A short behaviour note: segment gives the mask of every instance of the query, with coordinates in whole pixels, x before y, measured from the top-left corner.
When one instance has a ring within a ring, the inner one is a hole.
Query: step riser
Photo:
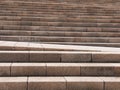
[[[8,52],[10,51],[3,52],[5,51],[2,52],[1,50],[0,57],[0,62],[71,62],[69,63],[74,62],[120,62],[120,60],[119,53],[115,53],[117,54],[113,53],[97,52],[96,53],[92,52],[93,53],[88,52],[84,53],[78,52],[75,53],[77,54],[71,53],[63,53],[65,52],[60,53],[60,50],[58,54],[58,52],[45,52],[45,50],[43,54],[43,52],[39,52],[25,51],[21,52],[19,51],[13,52],[15,51],[11,52],[13,51]]]
[[[47,18],[41,17],[36,17],[38,18],[32,17],[23,17],[13,16],[15,17],[9,16],[0,16],[0,20],[6,21],[4,20],[8,21],[6,20],[11,21],[30,21],[34,22],[35,21],[42,21],[46,22],[44,21],[49,22],[51,21],[52,22],[62,21],[60,22],[81,22],[86,23],[84,22],[98,23],[120,23],[120,20],[118,19],[113,18],[111,19],[103,19],[105,18],[98,19],[100,18],[93,19],[95,18],[91,19],[90,18],[92,17],[86,18],[88,19],[84,18],[61,18],[61,19],[58,17],[45,17]]]
[[[1,30],[0,33],[0,35],[7,35],[5,36],[9,35],[13,35],[24,36],[59,36],[60,38],[60,36],[64,37],[62,36],[67,37],[120,37],[120,34],[118,33],[114,33],[104,32],[100,33],[102,32],[64,32],[60,31],[62,32],[58,31],[59,32],[55,31],[57,32],[43,31],[36,32],[30,31],[14,31],[12,30],[10,31],[11,30],[7,31]]]
[[[28,22],[22,21],[24,22],[9,21],[2,21],[0,24],[3,25],[13,25],[26,26],[49,26],[62,27],[106,27],[119,28],[120,26],[120,24],[118,23],[110,23],[112,24],[108,23],[74,23],[60,22]]]
[[[106,64],[105,66],[103,62],[102,66],[93,64],[93,66],[91,66],[91,64],[87,63],[89,64],[82,63],[84,64],[80,64],[76,63],[78,64],[73,63],[75,64],[62,63],[58,64],[58,63],[34,63],[36,64],[32,63],[5,63],[5,66],[1,65],[0,66],[0,71],[1,69],[0,76],[120,76],[120,66],[117,64]],[[56,64],[58,65],[57,67]]]
[[[65,37],[67,38],[63,37],[47,37],[33,36],[29,37],[31,36],[27,37],[29,36],[24,37],[26,36],[0,36],[0,40],[14,41],[29,42],[84,42],[93,43],[91,42],[96,43],[120,43],[120,38],[106,38],[108,37],[104,38],[106,37],[100,37],[102,38],[98,37],[99,38],[93,37]]]
[[[0,25],[0,30],[15,30],[30,31],[64,31],[79,32],[120,32],[120,29],[119,28],[105,27],[107,28],[102,27],[104,28],[96,27],[54,27],[50,26],[52,27],[44,26],[24,26],[10,25],[2,25],[1,27]]]

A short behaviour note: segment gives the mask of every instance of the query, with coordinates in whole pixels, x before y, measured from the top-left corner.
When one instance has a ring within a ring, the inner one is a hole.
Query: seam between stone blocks
[[[28,51],[28,60],[30,63],[30,51]]]
[[[93,62],[93,53],[89,54],[91,55],[91,61],[89,62]]]
[[[27,80],[26,84],[27,84],[26,90],[28,90],[28,86],[29,76],[27,76]]]
[[[105,81],[103,79],[103,90],[105,90]]]
[[[64,76],[63,78],[65,79],[66,89],[67,90],[68,90],[67,84],[67,80]]]
[[[12,76],[12,67],[13,63],[11,63],[10,66],[10,76]]]
[[[47,63],[45,63],[45,70],[46,70],[45,74],[47,77],[48,72],[47,74]]]

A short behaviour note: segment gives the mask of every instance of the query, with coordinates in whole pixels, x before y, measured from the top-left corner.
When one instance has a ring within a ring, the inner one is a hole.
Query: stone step
[[[116,7],[113,5],[108,4],[106,5],[102,4],[104,5],[100,4],[92,4],[94,5],[88,4],[81,4],[83,3],[79,4],[81,3],[76,4],[72,3],[62,3],[58,2],[60,3],[52,2],[40,2],[40,1],[36,3],[37,2],[28,2],[30,1],[24,2],[26,1],[22,2],[15,1],[13,2],[11,1],[7,2],[3,1],[5,2],[1,2],[0,5],[1,6],[3,7],[1,8],[17,8],[24,7],[28,9],[29,8],[30,9],[34,9],[32,10],[37,9],[42,9],[40,8],[44,9],[47,8],[51,9],[51,8],[55,10],[76,10],[74,9],[78,10],[79,9],[88,11],[86,10],[87,8],[89,12],[89,10],[92,11],[96,10],[103,11],[116,11],[120,8],[119,7],[117,4]],[[5,7],[6,6],[8,7]],[[32,8],[33,7],[35,8]]]
[[[21,13],[21,11],[23,12],[27,12],[31,13],[29,12],[35,13],[46,12],[50,12],[48,13],[52,12],[61,13],[65,12],[68,13],[72,12],[76,14],[79,13],[79,14],[82,13],[86,13],[91,14],[89,13],[97,14],[95,13],[100,14],[102,13],[103,15],[114,14],[112,15],[116,14],[120,14],[120,11],[118,10],[112,10],[100,9],[96,9],[96,6],[94,10],[93,8],[89,10],[89,7],[85,9],[77,7],[78,8],[70,9],[66,8],[68,9],[64,9],[64,7],[61,8],[61,7],[56,8],[56,6],[52,7],[51,6],[53,5],[47,5],[49,6],[46,5],[42,6],[42,5],[38,8],[28,8],[28,5],[27,8],[25,5],[24,7],[25,9],[20,8],[20,6],[16,7],[7,7],[7,5],[5,6],[1,6],[0,4],[1,10],[0,11],[3,12],[4,11],[8,11],[6,12],[11,11],[13,11],[13,9],[15,13],[16,12],[20,11]]]
[[[94,90],[119,90],[120,86],[119,87],[120,79],[119,77],[0,77],[0,88],[3,90],[8,90],[6,89],[11,90],[48,90],[46,89],[53,90],[89,90],[87,89]]]
[[[36,22],[34,21],[39,22],[39,21],[50,22],[58,22],[56,21],[65,22],[81,22],[85,23],[89,22],[94,23],[120,23],[120,19],[112,18],[108,19],[104,18],[99,19],[101,18],[92,18],[90,17],[86,18],[88,17],[84,18],[85,17],[79,18],[73,18],[67,17],[69,18],[63,17],[25,17],[13,16],[15,17],[11,16],[0,16],[0,21],[27,21],[31,22],[29,21]]]
[[[112,62],[117,63],[115,62],[120,62],[120,53],[118,52],[87,52],[73,51],[69,52],[71,51],[0,51],[0,62],[72,62],[70,63],[75,62],[100,62],[98,63],[102,62],[100,63],[105,62],[103,63],[108,62],[108,63]]]
[[[83,51],[88,52],[86,51],[93,52],[119,52],[120,50],[119,48],[113,47],[107,47],[93,46],[95,47],[91,46],[75,45],[69,45],[51,44],[40,43],[26,42],[20,42],[6,41],[0,41],[0,50],[4,50],[9,51],[7,50],[12,51],[12,50],[15,51],[13,50],[18,51],[27,51],[25,50],[32,51]]]
[[[82,23],[78,22],[80,23],[76,22],[68,22],[70,23],[66,22],[35,22],[21,21],[2,21],[1,23],[0,21],[0,25],[11,25],[26,26],[48,26],[63,27],[102,27],[100,28],[105,27],[120,28],[120,23]]]
[[[25,26],[11,25],[1,25],[0,28],[0,30],[18,30],[22,31],[20,30],[25,31],[65,31],[80,32],[120,32],[120,29],[115,27],[116,28],[108,27],[101,27],[103,28],[97,27],[61,27],[47,26]]]
[[[26,16],[28,17],[24,16],[23,17],[17,16],[12,16],[7,15],[3,16],[0,16],[0,19],[14,19],[27,20],[32,19],[33,22],[34,20],[37,21],[37,20],[40,21],[42,19],[53,19],[51,20],[55,19],[54,20],[58,19],[63,20],[74,20],[72,21],[77,20],[75,21],[79,20],[77,21],[82,20],[98,20],[96,19],[101,20],[106,20],[104,21],[109,20],[107,21],[112,20],[119,20],[120,18],[120,16],[85,16],[71,17],[65,17],[59,16],[61,17],[57,16],[45,17],[40,17],[36,16],[38,17],[34,17]]]
[[[83,13],[76,13],[68,12],[70,13],[66,12],[66,13],[61,12],[63,13],[59,12],[37,12],[39,13],[33,12],[27,12],[23,11],[25,12],[20,11],[0,11],[1,12],[0,15],[1,16],[7,16],[5,15],[14,16],[31,16],[35,17],[48,16],[64,16],[68,17],[66,16],[71,17],[73,17],[82,16],[80,15],[85,16],[115,16],[115,15],[119,16],[119,12],[118,14],[114,13],[111,14],[107,13],[87,13],[89,12]],[[11,12],[12,12],[12,13],[11,14]]]
[[[10,35],[8,36],[13,35],[15,35],[22,36],[20,35],[25,36],[52,36],[67,37],[120,37],[120,33],[118,32],[73,32],[65,31],[67,32],[63,31],[24,31],[10,30],[0,30],[0,35]]]
[[[0,40],[13,41],[29,42],[77,42],[86,43],[84,42],[89,43],[120,43],[120,38],[118,37],[60,37],[56,36],[58,37],[53,36],[55,37],[51,36],[47,37],[49,36],[7,36],[1,35],[0,38]]]
[[[109,47],[120,47],[120,43],[86,43],[72,42],[43,42],[41,43],[48,44],[53,44],[66,45],[80,45],[85,46],[83,45],[88,46],[96,46]]]
[[[0,67],[1,73],[0,71],[0,76],[120,76],[120,64],[118,63],[0,63]]]

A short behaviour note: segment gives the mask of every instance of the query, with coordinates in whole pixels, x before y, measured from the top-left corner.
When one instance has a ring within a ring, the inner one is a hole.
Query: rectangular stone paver
[[[37,76],[46,75],[46,64],[44,63],[13,63],[11,67],[11,75],[16,76],[34,76],[32,75],[36,76],[37,74]]]
[[[28,51],[23,51],[25,52],[21,51],[0,51],[0,62],[11,62],[15,61],[13,62],[21,61],[22,62],[29,61],[29,55]]]
[[[43,52],[45,51],[41,52],[37,51],[39,52],[35,51],[37,52],[31,51],[30,52],[30,61],[44,62],[60,62],[60,54],[48,52]]]
[[[27,77],[0,77],[0,90],[27,90]]]
[[[10,74],[10,69],[11,63],[0,63],[0,76],[9,76]]]
[[[104,87],[103,83],[104,82],[100,79],[96,77],[91,78],[93,77],[65,77],[65,78],[67,81],[67,90],[103,90],[103,85]]]
[[[120,77],[101,77],[100,79],[104,80],[105,84],[105,90],[120,90]]]
[[[97,53],[92,53],[92,61],[95,62],[120,62],[120,53],[118,52],[95,52]]]
[[[61,58],[62,62],[90,62],[91,60],[91,54],[89,53],[83,53],[85,52],[81,53],[76,53],[72,52],[74,53],[62,53],[62,54]]]
[[[76,76],[80,75],[80,65],[75,63],[47,63],[47,75],[52,75],[57,76],[55,75],[60,76],[58,75],[63,76],[70,76],[68,75],[72,76],[70,75],[76,75]]]
[[[66,82],[64,78],[62,77],[30,77],[28,81],[28,90],[66,90]]]

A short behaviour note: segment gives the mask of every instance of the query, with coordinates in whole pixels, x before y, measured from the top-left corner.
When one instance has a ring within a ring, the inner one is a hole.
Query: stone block
[[[51,51],[47,52],[42,51],[44,52],[40,51],[42,52],[38,51],[30,51],[30,61],[34,61],[43,62],[60,62],[60,54],[49,52]]]
[[[90,62],[91,60],[91,54],[89,53],[62,53],[61,60],[63,62]]]
[[[10,62],[15,61],[16,62],[17,61],[22,62],[29,61],[29,55],[28,51],[0,51],[0,62]]]
[[[72,76],[70,75],[75,76],[79,76],[80,74],[80,66],[78,64],[72,63],[48,63],[47,66],[47,75],[53,76],[57,76],[55,75],[60,76]]]
[[[66,82],[64,78],[62,77],[30,77],[28,83],[28,90],[66,90]]]
[[[35,76],[46,75],[46,65],[43,63],[13,63],[11,69],[11,75],[14,76]]]
[[[96,77],[92,78],[93,77],[65,77],[67,81],[67,90],[103,90],[103,81],[100,79]]]
[[[27,90],[27,78],[25,77],[0,77],[0,90]]]

